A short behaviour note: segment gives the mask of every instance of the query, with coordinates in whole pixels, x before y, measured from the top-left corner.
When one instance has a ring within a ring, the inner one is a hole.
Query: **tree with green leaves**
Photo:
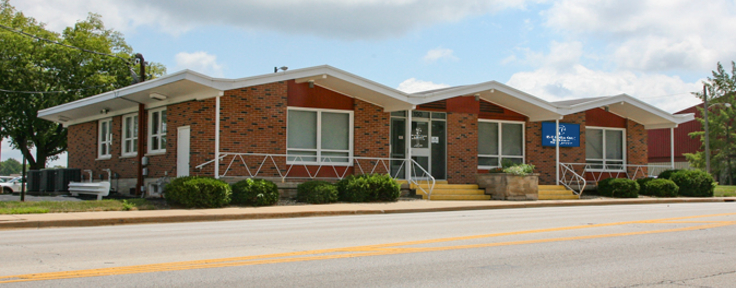
[[[5,161],[0,162],[0,175],[5,176],[7,176],[13,174],[20,174],[22,169],[22,165],[18,160],[11,158],[10,158]]]
[[[20,150],[29,162],[31,169],[43,169],[48,161],[57,159],[59,154],[67,150],[67,131],[61,124],[50,122],[37,117],[37,111],[112,90],[134,83],[131,71],[139,71],[133,60],[133,50],[124,40],[122,34],[111,29],[106,29],[99,15],[90,13],[86,19],[78,22],[72,27],[67,27],[60,33],[47,30],[43,24],[17,10],[6,0],[0,0],[0,65],[0,134],[0,138],[10,138],[13,148]],[[152,63],[147,66],[146,79],[165,74],[165,68],[160,64]],[[35,156],[31,152],[31,147],[35,147]]]
[[[732,62],[730,75],[719,62],[716,71],[712,71],[712,77],[708,77],[704,84],[709,105],[708,118],[709,137],[711,157],[711,171],[721,183],[730,185],[734,184],[734,164],[736,149],[736,131],[733,120],[736,116],[736,63]],[[698,131],[689,134],[694,138],[699,138],[703,144],[699,152],[685,155],[691,165],[696,168],[705,168],[705,131]],[[703,92],[692,93],[701,100],[705,100]],[[702,116],[697,119],[702,125],[706,124]],[[702,115],[704,108],[698,108]]]

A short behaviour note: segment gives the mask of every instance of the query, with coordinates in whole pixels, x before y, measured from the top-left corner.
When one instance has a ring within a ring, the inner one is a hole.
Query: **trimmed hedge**
[[[714,193],[715,185],[713,177],[707,172],[699,170],[682,170],[671,175],[671,179],[679,188],[678,195],[690,197],[713,197]]]
[[[230,204],[232,191],[230,186],[223,181],[212,178],[193,176],[175,178],[171,183],[167,184],[165,188],[165,196],[166,200],[183,206],[187,208],[218,208]]]
[[[598,182],[598,193],[602,196],[608,197],[623,198],[637,198],[640,187],[636,181],[625,178],[610,178]]]
[[[297,201],[302,202],[313,204],[332,203],[338,201],[338,191],[336,186],[329,182],[323,181],[317,181],[316,180],[302,183],[297,186]]]
[[[658,178],[650,178],[646,177],[648,178],[641,178],[636,180],[640,187],[639,194],[642,195],[646,195],[650,196],[653,195],[651,191],[648,190],[646,185],[645,184],[654,180]]]
[[[348,176],[337,183],[337,187],[339,192],[339,197],[341,201],[350,202],[391,201],[396,201],[400,196],[400,185],[396,180],[385,174],[364,174],[359,176],[352,175]]]
[[[676,173],[684,170],[678,169],[675,169],[671,170],[666,170],[660,173],[657,178],[660,179],[671,179],[671,176]]]
[[[658,197],[677,197],[679,188],[674,181],[667,179],[654,179],[644,183],[641,189],[651,193],[650,195]]]
[[[277,203],[280,196],[277,185],[270,181],[263,179],[247,179],[238,182],[232,185],[232,203],[240,205],[265,206],[273,205]]]

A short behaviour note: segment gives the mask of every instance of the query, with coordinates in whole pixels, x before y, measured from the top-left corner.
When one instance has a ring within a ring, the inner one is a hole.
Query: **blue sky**
[[[236,78],[271,73],[274,66],[287,66],[292,69],[328,64],[394,88],[409,92],[495,80],[549,101],[626,93],[672,113],[698,103],[689,92],[700,90],[702,82],[720,61],[727,65],[736,58],[736,20],[736,2],[732,0],[693,1],[675,0],[562,0],[558,1],[530,0],[489,1],[477,0],[270,0],[151,1],[137,0],[11,0],[11,5],[58,31],[93,12],[101,15],[107,27],[122,32],[127,42],[148,60],[163,63],[170,73],[186,68],[217,77]],[[4,143],[2,159],[17,157]],[[66,156],[56,162],[66,163]]]

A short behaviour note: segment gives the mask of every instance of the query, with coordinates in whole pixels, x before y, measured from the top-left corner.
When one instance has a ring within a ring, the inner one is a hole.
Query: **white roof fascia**
[[[350,83],[376,92],[407,103],[410,104],[409,98],[410,94],[401,91],[384,85],[337,68],[327,65],[326,65],[306,69],[316,69],[315,73],[302,77],[296,77],[296,83],[303,83],[312,80],[316,82],[320,80],[320,76],[325,75],[337,78]]]
[[[603,98],[568,106],[559,106],[559,111],[565,115],[569,115],[618,103],[628,103],[634,105],[639,108],[658,117],[662,118],[670,123],[653,124],[645,125],[647,129],[676,128],[679,124],[694,120],[693,114],[671,114],[636,98],[626,94],[619,94],[619,95]],[[627,118],[634,119],[632,117]]]
[[[448,89],[429,94],[421,98],[415,96],[411,98],[412,102],[418,105],[461,96],[466,96],[488,91],[492,89],[507,94],[534,105],[554,113],[558,113],[557,108],[552,104],[544,100],[496,81],[490,81],[488,82],[465,86],[461,86],[455,89]]]
[[[56,106],[41,110],[38,113],[38,117],[41,117],[63,112],[74,109],[80,108],[89,105],[103,102],[146,90],[155,88],[160,86],[187,79],[189,73],[193,72],[189,70],[184,70],[179,72],[151,80],[118,89],[93,96]],[[192,77],[196,77],[199,75],[193,75]]]

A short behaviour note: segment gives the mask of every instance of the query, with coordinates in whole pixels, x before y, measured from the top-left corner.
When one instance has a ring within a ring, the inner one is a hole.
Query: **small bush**
[[[598,182],[598,193],[602,196],[620,198],[637,198],[640,187],[636,181],[625,178],[610,178]]]
[[[713,177],[707,172],[699,170],[682,170],[671,175],[671,179],[679,188],[678,194],[682,196],[693,197],[713,197],[714,193],[715,185]]]
[[[533,173],[535,166],[530,164],[518,164],[503,169],[503,172],[506,173],[513,174],[511,175],[525,176]]]
[[[644,183],[641,189],[649,192],[651,196],[662,197],[677,197],[679,188],[672,180],[666,179],[654,179]]]
[[[400,196],[400,184],[388,175],[382,174],[364,174],[356,176],[351,175],[338,182],[337,185],[340,197],[340,200],[348,202],[390,201],[396,201]]]
[[[273,182],[263,179],[245,179],[247,180],[240,181],[232,185],[232,203],[240,205],[265,206],[273,205],[278,202],[280,195],[278,191],[278,187]]]
[[[297,186],[297,201],[302,202],[313,204],[332,203],[338,201],[338,191],[336,186],[331,183],[324,181],[307,181],[309,182],[302,183]]]
[[[167,185],[165,196],[168,201],[181,205],[188,208],[215,208],[222,207],[230,203],[232,190],[228,184],[220,180],[204,177],[190,176],[177,178]]]
[[[671,179],[671,176],[676,173],[683,170],[678,169],[675,169],[671,170],[666,170],[660,173],[657,178],[660,179]]]
[[[658,178],[641,178],[636,180],[640,187],[639,194],[642,195],[647,195],[649,196],[654,195],[649,191],[648,191],[647,187],[645,184]]]

